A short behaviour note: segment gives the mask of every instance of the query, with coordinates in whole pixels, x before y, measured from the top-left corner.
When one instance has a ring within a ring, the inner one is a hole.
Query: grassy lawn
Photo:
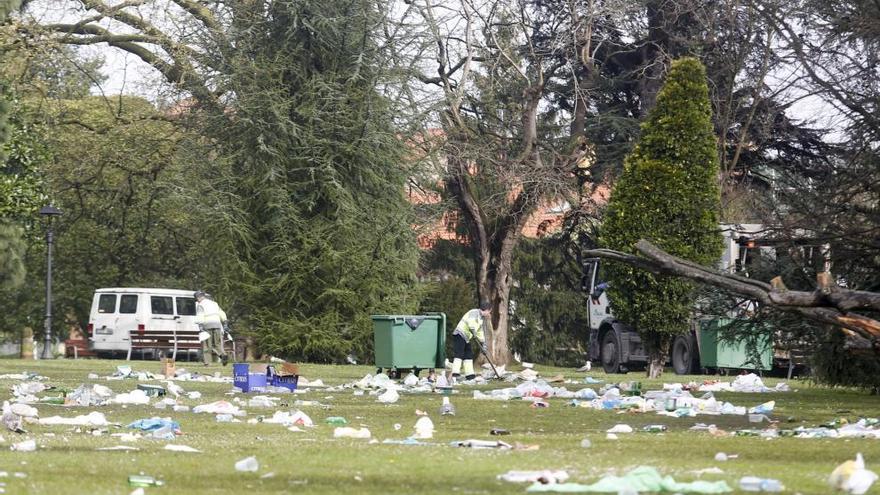
[[[526,486],[496,480],[496,476],[509,470],[566,469],[573,482],[591,483],[607,472],[621,473],[640,465],[651,465],[683,482],[699,479],[692,471],[717,466],[724,474],[703,475],[702,480],[725,480],[735,489],[740,476],[752,475],[782,479],[789,493],[818,494],[830,492],[825,479],[836,465],[862,451],[870,468],[880,472],[880,440],[718,437],[688,429],[696,423],[712,423],[730,431],[751,426],[745,416],[705,416],[678,418],[567,407],[568,400],[550,398],[550,408],[534,409],[525,401],[474,401],[471,387],[459,387],[460,393],[452,396],[457,416],[439,416],[440,396],[435,394],[402,395],[398,403],[384,406],[371,395],[355,396],[351,390],[336,392],[314,389],[305,394],[285,395],[285,401],[317,400],[333,408],[303,407],[318,426],[295,433],[277,424],[217,423],[212,415],[156,409],[151,406],[105,406],[98,408],[110,421],[125,424],[144,417],[169,416],[180,423],[183,434],[173,442],[194,447],[203,453],[182,453],[163,450],[167,441],[142,439],[130,444],[140,451],[99,451],[95,449],[123,444],[115,437],[76,432],[74,427],[29,425],[26,437],[3,430],[5,445],[35,437],[40,448],[35,452],[0,451],[0,471],[7,471],[6,493],[48,493],[128,494],[127,475],[142,473],[164,479],[165,487],[146,489],[147,493],[357,493],[396,494],[447,493],[524,493]],[[717,398],[750,407],[771,399],[777,402],[772,418],[783,420],[781,427],[815,426],[838,417],[880,417],[880,399],[854,390],[818,388],[808,382],[792,381],[793,392],[761,394],[716,393]],[[111,374],[122,361],[96,360],[60,360],[48,362],[1,360],[0,374],[33,371],[49,377],[49,383],[71,389],[83,384],[99,383],[119,392],[136,389],[137,380],[106,381],[103,376]],[[416,408],[429,412],[437,430],[430,446],[374,445],[365,440],[333,439],[333,426],[323,423],[327,416],[344,416],[352,426],[367,426],[375,439],[406,439],[416,421]],[[333,385],[348,383],[376,370],[369,366],[302,365],[301,375]],[[449,442],[468,439],[498,439],[488,434],[493,427],[512,431],[503,441],[539,446],[539,450],[478,450],[450,447]],[[232,385],[179,381],[185,391],[200,390],[202,399],[181,401],[191,406],[227,398]],[[670,430],[665,434],[633,433],[608,441],[604,432],[620,422],[637,429],[646,424],[666,424]],[[69,417],[89,413],[88,408],[39,405],[40,417],[59,415]],[[645,390],[660,388],[662,382],[649,382],[639,373],[609,376],[594,372],[589,375],[604,380],[641,380]],[[253,455],[261,462],[258,473],[239,473],[232,466],[237,460]],[[562,373],[568,378],[581,381],[585,375],[569,369],[537,367],[544,377]],[[161,366],[156,361],[132,361],[134,370],[158,372]],[[196,363],[188,368],[231,375],[231,367],[203,368]],[[275,409],[246,408],[249,417],[273,415]],[[14,380],[0,380],[4,400],[10,398]],[[716,463],[716,452],[740,455],[737,459]],[[707,377],[679,377],[669,373],[665,381],[703,380]],[[569,391],[600,385],[567,384]],[[498,381],[480,389],[508,387]],[[583,438],[592,440],[592,448],[581,448]],[[103,377],[89,381],[90,371]],[[772,387],[778,380],[766,379],[765,384]],[[880,493],[879,484],[868,493]],[[128,430],[111,427],[111,433]]]

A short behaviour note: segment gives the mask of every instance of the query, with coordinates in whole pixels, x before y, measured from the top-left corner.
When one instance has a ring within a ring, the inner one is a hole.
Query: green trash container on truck
[[[380,373],[384,369],[388,370],[390,375],[399,376],[401,370],[411,370],[416,374],[423,369],[443,368],[445,363],[446,315],[442,313],[427,313],[422,315],[372,315],[374,342],[375,363]]]
[[[701,368],[718,368],[768,370],[772,368],[773,351],[769,332],[765,331],[758,343],[758,352],[761,362],[757,365],[751,361],[745,342],[728,342],[719,340],[719,327],[729,325],[732,320],[725,318],[705,319],[700,321],[700,343],[699,354]]]

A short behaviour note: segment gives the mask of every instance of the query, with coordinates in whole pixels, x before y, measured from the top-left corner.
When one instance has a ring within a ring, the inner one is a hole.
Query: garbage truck
[[[607,283],[602,276],[602,261],[598,258],[584,258],[582,287],[588,292],[589,342],[589,360],[601,364],[606,373],[624,373],[634,367],[646,365],[648,358],[640,337],[634,328],[615,317],[606,291]],[[774,351],[770,332],[763,332],[768,338],[758,339],[758,358],[757,363],[747,350],[745,342],[736,343],[719,340],[719,328],[730,323],[730,318],[702,318],[692,317],[689,331],[675,337],[671,345],[670,360],[676,374],[692,374],[705,369],[727,370],[734,369],[768,370],[773,367]],[[754,256],[760,250],[772,256],[774,248],[761,242],[763,228],[762,224],[732,224],[721,226],[724,242],[724,249],[717,268],[728,273],[741,273],[749,261],[749,256]],[[750,324],[742,321],[738,324]]]

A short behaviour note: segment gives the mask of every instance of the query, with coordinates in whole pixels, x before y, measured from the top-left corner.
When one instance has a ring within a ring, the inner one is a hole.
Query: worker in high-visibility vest
[[[453,350],[452,377],[454,382],[460,378],[463,366],[466,380],[471,380],[476,377],[473,364],[474,354],[471,345],[471,340],[476,340],[482,350],[486,354],[485,331],[491,323],[491,304],[487,301],[483,301],[478,308],[469,310],[460,320],[453,333]]]
[[[195,322],[200,326],[201,330],[199,337],[202,343],[202,353],[203,361],[206,366],[210,364],[213,356],[216,355],[224,366],[228,363],[228,357],[223,346],[223,327],[227,320],[226,313],[203,291],[197,291],[193,294],[196,301],[196,311]]]

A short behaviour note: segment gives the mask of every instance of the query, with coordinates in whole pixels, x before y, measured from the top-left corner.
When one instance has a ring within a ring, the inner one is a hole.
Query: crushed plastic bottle
[[[141,475],[129,475],[128,480],[129,486],[134,487],[145,487],[160,486],[164,485],[164,481],[158,480],[151,476]]]
[[[751,476],[741,477],[739,481],[740,490],[751,492],[780,492],[784,490],[784,486],[779,480],[767,478],[762,478]]]
[[[440,408],[440,415],[455,415],[456,413],[455,407],[451,403],[448,397],[442,397],[442,404]]]
[[[336,426],[349,424],[348,423],[348,422],[345,418],[337,416],[326,417],[325,422],[329,425],[336,425]]]

